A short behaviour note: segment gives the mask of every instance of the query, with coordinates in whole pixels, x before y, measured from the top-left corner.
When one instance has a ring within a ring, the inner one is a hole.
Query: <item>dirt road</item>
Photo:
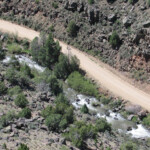
[[[68,50],[72,55],[76,55],[77,57],[80,61],[81,68],[84,70],[94,79],[100,84],[111,92],[117,96],[122,97],[122,98],[131,102],[134,104],[136,104],[140,105],[144,108],[150,111],[150,95],[140,90],[132,85],[126,81],[122,79],[113,73],[109,70],[105,68],[102,64],[91,60],[88,56],[88,55],[80,51],[73,47],[69,46],[69,50],[68,49],[68,45],[60,41],[60,44],[62,48],[62,52],[66,54],[68,54]],[[14,24],[11,23],[6,21],[0,20],[0,31],[16,34],[19,36],[17,37],[26,38],[32,40],[34,37],[39,36],[39,32],[37,32],[33,30]]]

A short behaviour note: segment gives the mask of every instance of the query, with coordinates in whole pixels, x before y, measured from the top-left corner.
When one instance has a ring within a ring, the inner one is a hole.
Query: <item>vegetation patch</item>
[[[73,72],[68,78],[68,82],[69,86],[76,90],[77,91],[83,94],[85,94],[91,96],[96,96],[94,97],[98,96],[98,91],[96,86],[92,83],[91,82],[91,81],[83,77],[80,73],[76,71],[77,72]]]

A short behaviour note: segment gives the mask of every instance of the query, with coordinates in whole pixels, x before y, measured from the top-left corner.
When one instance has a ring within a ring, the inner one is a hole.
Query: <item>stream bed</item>
[[[145,128],[142,124],[137,124],[133,123],[135,122],[129,121],[121,116],[119,113],[113,112],[110,110],[106,110],[102,104],[100,106],[96,107],[95,107],[91,104],[94,102],[98,102],[98,100],[96,98],[83,95],[76,92],[73,89],[66,87],[64,89],[65,94],[69,100],[71,100],[72,105],[77,109],[80,109],[85,103],[91,111],[94,111],[96,115],[94,116],[97,118],[106,118],[107,121],[112,124],[112,128],[118,130],[118,132],[126,134],[130,134],[132,137],[137,138],[149,138],[150,136],[150,131]],[[42,72],[46,69],[45,68],[39,65],[34,61],[27,57],[22,55],[15,55],[15,56],[21,64],[22,63],[27,64],[29,67],[33,69],[33,68],[40,72]],[[9,63],[11,57],[8,56],[1,62],[5,63]],[[129,131],[126,129],[129,127],[133,128]]]

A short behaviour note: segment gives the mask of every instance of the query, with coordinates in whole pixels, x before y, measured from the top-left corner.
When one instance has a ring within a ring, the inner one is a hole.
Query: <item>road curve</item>
[[[129,101],[134,104],[141,105],[141,106],[149,111],[150,111],[150,95],[140,90],[132,85],[126,81],[122,79],[113,73],[109,70],[104,67],[98,63],[90,59],[88,55],[71,46],[69,46],[69,50],[72,55],[76,55],[77,57],[80,61],[80,65],[83,70],[84,70],[94,79],[100,84],[111,92],[115,95],[123,98],[124,99]],[[35,31],[22,26],[17,25],[9,22],[8,21],[0,20],[0,31],[9,33],[17,35],[18,37],[25,38],[32,40],[37,36],[39,36],[39,32],[37,32]],[[59,41],[62,48],[62,52],[66,54],[68,54],[68,45],[60,41]]]

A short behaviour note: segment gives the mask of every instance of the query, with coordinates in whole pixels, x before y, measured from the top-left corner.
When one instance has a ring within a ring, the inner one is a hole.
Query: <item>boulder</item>
[[[147,111],[146,110],[142,110],[136,115],[140,116],[138,117],[141,118],[141,119],[145,117],[146,117],[147,113]]]
[[[132,23],[132,21],[133,20],[129,19],[129,17],[124,17],[123,21],[122,19],[123,24],[125,27],[129,27]]]
[[[143,26],[143,27],[147,28],[150,27],[150,21],[147,21],[142,24]]]
[[[125,107],[125,110],[130,113],[134,114],[138,114],[138,111],[139,113],[142,109],[141,106],[137,105],[129,105]]]
[[[108,16],[108,20],[111,22],[113,22],[117,19],[116,14],[111,14]]]

